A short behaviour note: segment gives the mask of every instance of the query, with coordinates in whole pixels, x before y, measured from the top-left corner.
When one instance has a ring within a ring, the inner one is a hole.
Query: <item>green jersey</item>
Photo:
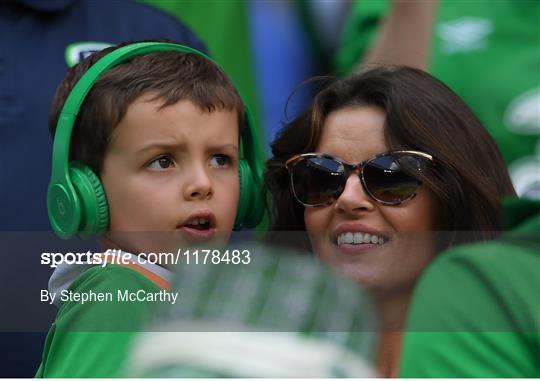
[[[168,270],[155,265],[144,266],[131,263],[124,265],[109,264],[103,267],[95,266],[81,271],[74,265],[57,268],[50,282],[51,294],[56,294],[56,300],[62,300],[58,313],[46,339],[41,364],[35,377],[120,377],[124,361],[138,332],[150,321],[156,307],[163,301],[161,297],[166,291],[162,288],[167,287]],[[55,275],[60,285],[57,290],[52,286]]]
[[[432,266],[428,268],[419,282],[413,298],[402,351],[401,376],[419,378],[426,377],[457,378],[480,377],[496,378],[507,377],[540,377],[540,202],[514,201],[506,210],[513,223],[511,230],[494,241],[461,246],[442,253]]]

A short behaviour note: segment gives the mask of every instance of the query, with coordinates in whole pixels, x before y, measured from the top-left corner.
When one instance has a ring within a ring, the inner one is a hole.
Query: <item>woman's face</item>
[[[408,290],[434,255],[434,245],[429,233],[434,226],[434,195],[425,187],[421,187],[414,198],[396,206],[383,205],[371,198],[362,187],[359,176],[355,174],[351,174],[341,195],[332,205],[305,209],[305,224],[314,252],[321,257],[335,266],[346,275],[372,291],[385,293]],[[379,108],[370,106],[360,106],[337,110],[327,116],[316,151],[331,155],[350,163],[359,163],[375,155],[388,151],[383,136],[384,131],[385,113]],[[372,239],[374,234],[383,240],[378,239],[376,244],[352,244],[338,243],[338,238],[348,233],[361,233],[364,238],[367,232]]]

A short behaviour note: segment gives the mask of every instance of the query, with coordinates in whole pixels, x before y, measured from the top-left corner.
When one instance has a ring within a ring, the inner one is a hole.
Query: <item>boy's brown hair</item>
[[[216,64],[197,54],[174,51],[163,51],[135,57],[105,72],[96,82],[85,98],[72,131],[70,150],[70,161],[75,160],[88,165],[98,176],[101,171],[104,157],[113,131],[125,115],[129,106],[142,95],[151,92],[157,94],[151,100],[162,100],[162,107],[174,104],[182,100],[190,100],[204,112],[212,112],[216,110],[236,110],[238,115],[240,134],[243,128],[245,112],[245,107],[242,100],[234,86],[225,73]],[[91,66],[108,53],[134,42],[129,42],[107,48],[88,57],[69,70],[55,93],[49,118],[49,130],[54,137],[59,116],[67,98],[77,82]]]

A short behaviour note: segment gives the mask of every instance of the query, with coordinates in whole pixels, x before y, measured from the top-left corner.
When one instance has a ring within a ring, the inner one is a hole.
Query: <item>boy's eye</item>
[[[228,155],[220,154],[215,154],[217,155],[212,155],[209,162],[210,166],[220,168],[229,166],[231,163],[231,159]]]
[[[170,158],[166,157],[167,156],[162,156],[150,162],[146,167],[152,170],[163,170],[169,168],[173,165],[173,163]]]

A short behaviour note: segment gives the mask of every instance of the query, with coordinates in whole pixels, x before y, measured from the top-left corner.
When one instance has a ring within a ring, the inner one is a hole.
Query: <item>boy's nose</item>
[[[374,201],[365,191],[358,175],[354,173],[348,177],[344,191],[337,200],[335,206],[338,210],[347,213],[356,213],[362,211],[369,211],[375,209]]]
[[[198,169],[193,171],[193,175],[186,179],[187,183],[184,190],[184,196],[186,200],[194,200],[198,199],[203,200],[211,198],[213,194],[213,189],[211,180],[206,171],[202,169]]]

